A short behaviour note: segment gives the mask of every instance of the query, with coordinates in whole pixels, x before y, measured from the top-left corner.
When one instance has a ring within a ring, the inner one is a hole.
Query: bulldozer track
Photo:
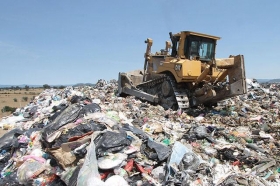
[[[137,86],[137,88],[148,93],[150,89],[160,90],[161,86],[164,81],[169,81],[171,85],[173,93],[170,97],[164,97],[160,91],[156,91],[157,96],[158,94],[159,102],[163,103],[162,106],[167,109],[170,107],[174,106],[178,108],[176,109],[185,109],[189,108],[189,104],[188,93],[186,88],[178,88],[177,85],[176,80],[172,77],[168,76],[164,76],[153,80],[148,81]]]
[[[189,102],[187,90],[186,88],[177,88],[177,84],[175,79],[170,77],[167,79],[169,79],[173,88],[174,94],[176,98],[179,110],[180,109],[185,109],[189,108]]]

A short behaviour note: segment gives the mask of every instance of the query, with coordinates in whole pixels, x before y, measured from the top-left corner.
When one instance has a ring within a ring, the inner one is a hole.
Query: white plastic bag
[[[100,176],[98,170],[98,166],[96,157],[95,146],[94,141],[95,135],[92,135],[91,142],[89,146],[88,152],[85,158],[84,164],[83,165],[79,173],[77,180],[77,186],[83,186],[100,185],[104,185],[104,182],[101,181]]]

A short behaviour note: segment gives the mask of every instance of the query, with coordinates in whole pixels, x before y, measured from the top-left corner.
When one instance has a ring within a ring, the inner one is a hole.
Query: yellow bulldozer
[[[217,59],[215,57],[216,44],[220,37],[189,31],[183,31],[176,34],[169,33],[171,42],[167,40],[165,48],[153,54],[151,51],[153,40],[149,38],[145,41],[147,48],[144,56],[145,60],[143,69],[125,73],[120,72],[118,79],[118,92],[119,96],[126,96],[131,95],[154,104],[158,104],[167,109],[171,109],[176,110],[181,109],[185,109],[199,105],[212,106],[217,104],[217,102],[237,95],[241,95],[247,92],[245,72],[244,59],[243,55],[229,56],[229,58]]]

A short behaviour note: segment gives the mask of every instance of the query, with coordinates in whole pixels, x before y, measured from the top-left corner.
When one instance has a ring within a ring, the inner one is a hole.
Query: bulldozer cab
[[[203,62],[206,62],[211,61],[215,59],[215,55],[216,41],[221,38],[214,36],[212,36],[195,32],[187,31],[183,31],[183,32],[176,34],[169,33],[172,43],[172,49],[171,56],[174,57],[178,57],[184,59],[195,60],[199,60]]]

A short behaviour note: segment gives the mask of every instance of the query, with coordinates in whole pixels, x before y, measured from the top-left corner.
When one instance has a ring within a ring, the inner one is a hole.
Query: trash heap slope
[[[279,112],[280,85],[274,84],[257,85],[251,82],[247,94],[219,102],[217,106],[212,108],[199,107],[183,111],[164,110],[161,106],[154,106],[131,97],[123,98],[117,96],[117,84],[116,80],[109,81],[99,80],[94,87],[67,87],[63,90],[47,89],[26,106],[18,109],[7,118],[0,121],[0,127],[10,130],[0,138],[0,164],[1,174],[0,185],[68,185],[72,186],[111,185],[224,185],[280,185],[279,142],[280,121]]]

